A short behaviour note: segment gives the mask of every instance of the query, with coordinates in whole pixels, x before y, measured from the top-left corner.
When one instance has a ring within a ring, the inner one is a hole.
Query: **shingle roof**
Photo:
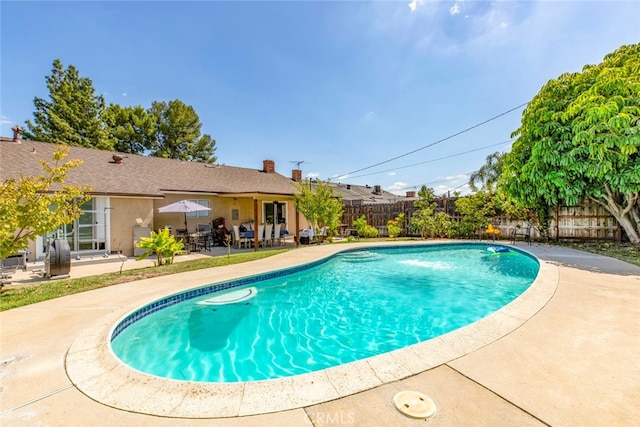
[[[295,193],[295,188],[292,184],[292,180],[278,173],[268,173],[255,169],[191,162],[129,154],[71,146],[67,159],[80,159],[84,162],[69,173],[66,183],[92,186],[92,194],[147,196],[161,197],[166,192],[239,193],[261,193],[291,195]],[[29,176],[42,175],[42,169],[38,159],[43,159],[51,162],[54,144],[23,140],[19,143],[15,143],[9,138],[0,137],[0,181],[21,175]],[[115,163],[112,157],[117,154],[123,157],[122,164]]]
[[[335,194],[342,194],[343,202],[360,201],[364,204],[394,203],[406,199],[406,197],[397,195],[380,188],[377,193],[375,186],[348,184],[328,182]]]

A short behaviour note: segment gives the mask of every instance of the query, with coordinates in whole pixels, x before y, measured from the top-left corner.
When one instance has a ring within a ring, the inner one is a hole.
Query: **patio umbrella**
[[[210,208],[188,200],[180,200],[180,201],[161,207],[158,209],[160,213],[177,212],[184,212],[185,228],[187,230],[187,218],[186,213],[191,212],[202,211],[207,210],[211,210]]]

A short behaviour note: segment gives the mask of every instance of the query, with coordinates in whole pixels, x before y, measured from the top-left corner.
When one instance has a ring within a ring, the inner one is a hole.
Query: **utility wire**
[[[511,138],[510,140],[504,141],[470,150],[446,156],[417,163],[407,165],[385,170],[364,174],[353,176],[349,176],[348,180],[349,179],[359,178],[374,175],[408,168],[422,165],[459,156],[462,155],[483,150],[489,148],[509,143],[515,141]]]
[[[419,148],[398,156],[377,163],[363,168],[339,175],[339,177],[359,172],[376,167],[407,156],[441,143],[488,123],[514,111],[519,109],[528,104],[528,101],[484,121],[474,125],[456,133]]]

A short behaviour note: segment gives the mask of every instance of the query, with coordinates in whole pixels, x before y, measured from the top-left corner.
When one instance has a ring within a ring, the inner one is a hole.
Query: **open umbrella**
[[[160,213],[175,212],[183,212],[185,217],[185,229],[187,229],[187,220],[186,213],[191,212],[202,211],[207,210],[211,210],[210,208],[188,200],[180,200],[180,201],[161,207],[158,209]]]

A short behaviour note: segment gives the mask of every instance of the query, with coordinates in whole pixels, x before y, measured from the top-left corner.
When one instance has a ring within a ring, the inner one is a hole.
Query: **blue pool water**
[[[241,303],[218,306],[197,304],[212,297],[210,289],[233,287],[235,283],[219,285],[168,298],[141,309],[131,315],[115,329],[111,344],[116,355],[131,367],[150,374],[180,380],[219,382],[249,381],[289,376],[318,370],[380,354],[439,336],[481,319],[513,300],[528,288],[538,274],[539,263],[529,255],[514,251],[497,254],[486,251],[489,245],[471,244],[428,245],[380,248],[343,252],[310,268],[281,271],[267,279],[253,278],[239,283],[257,288],[256,296]]]

